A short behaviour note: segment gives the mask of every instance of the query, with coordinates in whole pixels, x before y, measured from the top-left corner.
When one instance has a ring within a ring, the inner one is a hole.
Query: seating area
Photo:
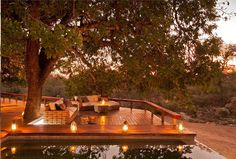
[[[95,110],[93,111],[98,112],[97,109],[98,107],[107,106],[108,106],[108,111],[117,110],[119,110],[120,106],[121,105],[117,102],[113,101],[109,101],[108,98],[109,97],[103,97],[100,95],[93,95],[91,96],[83,96],[79,97],[80,107],[80,111],[86,111]]]
[[[47,125],[56,125],[67,124],[69,123],[78,115],[79,111],[94,111],[98,113],[106,113],[110,111],[117,110],[119,110],[120,106],[118,102],[108,100],[108,97],[103,97],[100,95],[93,95],[89,96],[81,96],[77,98],[75,99],[77,100],[69,100],[61,98],[61,99],[54,102],[49,103],[45,106],[45,110],[43,116],[44,123]]]

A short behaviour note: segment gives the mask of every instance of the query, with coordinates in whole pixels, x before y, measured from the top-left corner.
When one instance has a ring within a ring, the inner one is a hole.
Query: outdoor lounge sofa
[[[51,103],[48,104],[48,108],[44,111],[43,120],[44,118],[44,123],[50,125],[65,124],[69,123],[74,119],[77,114],[79,110],[79,102],[76,106],[76,104],[72,105],[73,104],[68,105],[65,105],[65,108],[60,110],[58,110],[56,106],[62,104],[66,104],[61,100]]]

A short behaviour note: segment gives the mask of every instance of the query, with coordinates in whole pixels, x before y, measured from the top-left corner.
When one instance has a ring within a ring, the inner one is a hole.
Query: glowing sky
[[[222,38],[223,41],[227,44],[236,44],[236,16],[232,16],[228,21],[221,20],[217,22],[218,27],[216,31],[217,35]],[[232,12],[236,13],[236,0],[227,0],[231,3],[230,4],[227,10],[228,12]],[[219,0],[221,1],[223,0]]]

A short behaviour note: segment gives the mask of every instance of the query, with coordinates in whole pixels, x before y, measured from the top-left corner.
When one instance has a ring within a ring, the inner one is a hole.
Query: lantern
[[[101,104],[104,105],[105,105],[105,100],[103,98]]]
[[[16,122],[13,122],[11,126],[11,130],[14,131],[16,131],[17,127],[17,126]]]
[[[11,147],[11,152],[12,154],[16,154],[16,147]]]
[[[70,128],[73,133],[77,132],[77,123],[74,121],[73,121],[70,126]]]
[[[184,129],[184,127],[182,123],[181,122],[178,126],[178,129],[180,133],[182,133]]]
[[[125,134],[128,130],[128,122],[126,121],[124,121],[122,129],[124,133],[125,131]]]

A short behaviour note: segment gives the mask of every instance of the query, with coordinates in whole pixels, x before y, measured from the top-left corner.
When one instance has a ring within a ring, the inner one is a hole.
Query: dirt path
[[[197,133],[197,140],[206,145],[214,150],[218,152],[229,159],[236,159],[236,126],[218,125],[214,123],[196,123],[184,122],[185,127]]]

